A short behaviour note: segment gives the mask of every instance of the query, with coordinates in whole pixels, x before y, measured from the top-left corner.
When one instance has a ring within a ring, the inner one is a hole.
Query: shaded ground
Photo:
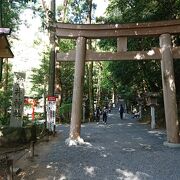
[[[154,130],[150,130],[150,125],[140,124],[133,119],[120,120],[118,111],[114,111],[108,118],[108,124],[106,125],[102,123],[98,124],[94,123],[83,124],[81,130],[81,137],[88,143],[81,145],[68,147],[65,143],[65,141],[68,137],[69,129],[69,125],[62,125],[57,128],[57,136],[53,138],[48,142],[40,143],[36,148],[37,157],[32,161],[26,159],[20,161],[15,165],[24,169],[20,176],[14,179],[43,180],[92,180],[147,180],[180,180],[180,159],[179,161],[180,153],[180,149],[173,149],[163,146],[163,142],[167,139],[164,131]]]

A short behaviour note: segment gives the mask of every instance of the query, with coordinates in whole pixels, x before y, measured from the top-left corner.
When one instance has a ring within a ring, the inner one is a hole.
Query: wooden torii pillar
[[[58,61],[75,61],[75,72],[73,94],[72,112],[71,119],[70,135],[70,139],[74,140],[78,140],[80,136],[81,115],[82,103],[83,92],[82,91],[82,87],[84,71],[84,60],[88,61],[117,60],[161,60],[162,78],[164,98],[165,109],[165,113],[167,132],[167,141],[164,145],[173,146],[179,146],[179,130],[177,110],[175,86],[174,80],[173,59],[177,59],[180,58],[180,47],[172,48],[170,35],[175,34],[180,34],[180,20],[172,20],[170,21],[166,21],[143,23],[121,24],[107,25],[95,24],[77,25],[56,23],[54,25],[56,36],[60,38],[72,38],[77,39],[76,51],[71,51],[67,53],[58,53],[56,57]],[[147,37],[145,36],[159,37],[160,41],[160,48],[154,48],[148,51],[127,51],[127,38],[130,37]],[[86,39],[90,39],[109,38],[117,38],[118,52],[94,52],[86,49]]]
[[[83,91],[84,76],[85,66],[86,48],[86,38],[82,37],[78,37],[76,43],[76,51],[75,66],[74,83],[73,90],[72,109],[71,119],[70,132],[70,139],[72,140],[76,140],[80,138],[80,134],[82,114],[82,109]]]
[[[179,131],[179,127],[178,116],[176,98],[176,89],[174,76],[173,59],[173,55],[171,49],[172,49],[172,45],[171,38],[170,34],[162,34],[160,37],[160,43],[162,59],[161,60],[162,82],[163,86],[163,92],[164,100],[165,114],[167,133],[167,142],[165,142],[165,145],[169,145],[169,143],[173,143],[175,144],[180,142]]]

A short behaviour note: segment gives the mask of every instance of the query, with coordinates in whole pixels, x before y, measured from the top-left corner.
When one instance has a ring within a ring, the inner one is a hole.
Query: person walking
[[[103,121],[106,125],[107,123],[107,113],[108,111],[106,107],[104,107],[103,112],[102,116],[103,114]]]
[[[120,118],[123,119],[124,107],[123,109],[122,103],[119,108]]]
[[[96,118],[96,119],[97,124],[100,120],[100,118],[101,110],[99,106],[97,106],[95,114]]]

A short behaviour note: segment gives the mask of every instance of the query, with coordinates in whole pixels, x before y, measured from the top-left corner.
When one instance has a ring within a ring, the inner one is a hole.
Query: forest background
[[[85,73],[84,94],[84,104],[86,108],[86,116],[85,121],[94,121],[94,103],[102,107],[112,100],[116,102],[120,98],[125,100],[128,108],[130,111],[132,106],[136,107],[138,103],[137,98],[142,99],[144,112],[143,118],[147,120],[149,116],[149,109],[144,98],[147,92],[158,92],[158,103],[156,114],[160,126],[165,125],[161,75],[161,68],[160,61],[150,60],[152,61],[142,61],[90,62],[86,63]],[[104,24],[116,24],[140,22],[180,19],[180,0],[109,0],[105,16],[99,17],[95,17],[95,11],[98,5],[91,0],[64,0],[62,5],[56,7],[56,21],[64,23],[83,24],[99,23]],[[11,27],[13,32],[12,40],[17,39],[21,36],[15,33],[21,25],[20,16],[24,9],[31,8],[36,16],[40,16],[42,25],[40,31],[48,35],[49,28],[48,21],[53,15],[48,6],[48,3],[44,0],[39,1],[17,0],[0,0],[0,27]],[[57,62],[56,67],[55,94],[58,98],[57,107],[57,117],[62,122],[70,122],[70,117],[74,72],[74,63],[63,63]],[[48,93],[49,65],[50,47],[47,43],[41,54],[41,62],[38,68],[32,70],[33,74],[29,79],[33,85],[31,89],[31,96],[38,99],[40,97],[44,99],[44,113],[46,110],[46,97]],[[12,62],[5,58],[1,64],[2,72],[0,87],[0,120],[1,124],[9,124],[9,112],[11,105],[13,80],[12,67]],[[159,42],[158,38],[132,38],[128,40],[128,50],[148,50],[154,47],[159,47]],[[106,51],[117,52],[116,39],[105,39],[96,41],[93,40],[88,42],[88,48],[98,51]],[[174,60],[174,66],[176,86],[178,109],[180,114],[180,60]],[[67,52],[75,48],[75,40],[61,40],[55,44],[60,52]],[[33,42],[36,47],[40,46],[44,43],[42,39],[38,38]],[[180,40],[179,36],[173,36],[173,46],[180,44]]]

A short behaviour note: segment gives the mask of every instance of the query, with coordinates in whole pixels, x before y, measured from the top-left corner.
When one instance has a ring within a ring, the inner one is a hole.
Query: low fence
[[[37,128],[37,125],[33,125],[28,132],[31,132],[31,137],[29,141],[24,145],[25,144],[22,144],[16,148],[2,148],[1,146],[1,149],[5,149],[4,151],[0,152],[0,180],[13,180],[14,178],[14,174],[17,173],[15,168],[13,166],[15,163],[26,155],[31,159],[32,158],[34,158],[35,152],[34,153],[35,145],[38,143],[45,140],[43,138],[44,136],[46,141],[49,140],[49,132],[45,127],[40,131],[41,130]],[[9,150],[6,150],[7,149]]]
[[[3,180],[7,180],[5,179],[9,180],[13,180],[13,160],[8,158],[7,156],[0,156],[0,179]]]

